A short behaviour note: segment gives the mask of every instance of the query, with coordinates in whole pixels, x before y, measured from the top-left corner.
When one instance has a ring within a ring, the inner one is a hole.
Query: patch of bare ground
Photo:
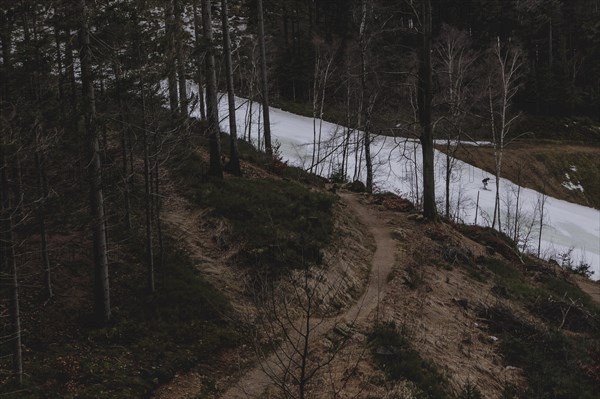
[[[366,195],[343,193],[335,209],[335,228],[332,243],[325,249],[323,283],[316,286],[327,300],[327,310],[310,321],[319,324],[311,336],[311,359],[324,359],[336,350],[336,356],[309,381],[307,388],[313,398],[410,398],[415,391],[409,381],[390,381],[374,362],[368,336],[377,323],[394,323],[404,334],[423,359],[433,362],[446,377],[451,392],[460,393],[467,383],[477,385],[484,398],[498,398],[507,386],[525,387],[526,383],[523,371],[506,362],[500,351],[501,341],[487,330],[485,320],[477,318],[481,309],[499,305],[510,310],[517,317],[539,326],[543,324],[520,305],[493,293],[493,279],[477,263],[477,259],[491,256],[484,246],[464,236],[450,225],[425,223],[415,214],[398,211],[388,203]],[[243,347],[228,352],[212,364],[180,376],[156,392],[155,398],[193,398],[202,393],[213,398],[280,398],[281,392],[274,382],[274,376],[264,370],[278,370],[281,356],[291,349],[284,343],[258,360],[253,348]],[[171,206],[171,213],[165,217],[170,227],[181,231],[181,242],[210,280],[229,295],[241,321],[251,323],[256,312],[244,278],[243,268],[236,264],[236,246],[219,247],[219,237],[206,236],[215,230],[214,222],[206,221],[206,211],[197,211],[178,198],[178,206]],[[578,283],[594,300],[599,301],[600,291],[596,282],[576,279]],[[217,226],[217,231],[227,231],[227,225]],[[343,345],[333,350],[341,336]],[[303,322],[299,315],[295,322]]]
[[[600,281],[593,281],[589,279],[585,278],[581,276],[574,276],[573,278],[582,291],[586,293],[600,306]]]
[[[445,254],[451,247],[473,259],[485,253],[485,247],[464,237],[448,226],[423,223],[405,213],[389,211],[385,206],[372,203],[370,197],[343,193],[342,202],[335,210],[336,219],[335,237],[326,251],[325,262],[329,267],[327,281],[344,283],[344,289],[334,291],[349,292],[344,296],[329,298],[329,304],[339,312],[319,320],[320,325],[312,337],[312,357],[324,357],[331,353],[331,344],[342,334],[346,339],[333,360],[319,371],[308,385],[312,397],[325,399],[333,397],[350,398],[396,397],[399,392],[411,392],[410,384],[405,381],[390,382],[373,362],[367,336],[377,322],[393,322],[405,330],[414,347],[424,359],[434,362],[447,377],[453,391],[459,392],[467,382],[476,384],[486,398],[498,398],[507,383],[522,387],[524,379],[520,370],[506,365],[499,352],[497,339],[487,332],[482,321],[476,319],[477,306],[490,306],[502,300],[491,295],[491,283],[474,281],[463,268],[453,262],[464,261],[456,257],[450,262]],[[227,354],[210,369],[194,370],[156,391],[155,398],[193,398],[212,384],[213,397],[228,398],[278,398],[281,393],[264,370],[276,366],[276,354],[287,350],[281,347],[257,363],[251,348],[242,348]],[[203,248],[204,239],[185,238],[181,240],[189,250],[202,252],[198,259],[199,267],[206,267],[214,284],[227,290],[239,313],[251,314],[252,309],[243,285],[235,287],[229,277],[217,277],[219,267],[226,274],[237,267],[219,256],[219,250]],[[206,234],[193,221],[191,207],[181,206],[167,218],[184,229],[181,234],[189,235]],[[238,282],[242,280],[238,270],[233,273]],[[369,258],[374,243],[376,247],[373,258]],[[512,309],[517,313],[525,313],[518,309]]]
[[[431,360],[445,372],[454,391],[459,393],[467,382],[477,384],[485,397],[498,398],[507,384],[522,385],[524,380],[519,371],[504,364],[497,345],[497,338],[489,335],[475,315],[477,306],[488,306],[500,300],[490,294],[491,283],[474,281],[462,268],[451,264],[470,260],[483,253],[485,248],[455,233],[452,228],[444,225],[433,226],[420,224],[406,219],[404,215],[398,214],[394,220],[406,231],[402,254],[398,257],[395,275],[390,285],[390,290],[383,302],[386,318],[405,328],[415,347],[424,358]],[[470,254],[469,259],[455,257],[447,264],[443,264],[453,250],[459,253]]]
[[[541,191],[553,197],[587,206],[600,208],[600,146],[593,145],[556,144],[523,142],[519,141],[512,144],[505,149],[503,157],[502,177],[522,186]],[[489,147],[462,146],[454,155],[459,159],[486,171],[491,174],[495,171],[493,149]],[[444,146],[438,146],[438,149],[444,151]]]
[[[390,382],[386,380],[382,371],[377,369],[372,360],[367,343],[367,336],[376,322],[392,322],[406,332],[414,347],[424,359],[432,361],[447,377],[454,392],[459,393],[467,382],[478,385],[485,398],[498,398],[507,383],[522,387],[524,380],[521,370],[505,365],[499,351],[497,339],[486,332],[484,325],[476,316],[476,307],[492,305],[500,300],[490,294],[491,284],[484,282],[476,282],[459,265],[440,267],[444,261],[444,251],[452,248],[473,258],[485,254],[485,248],[457,233],[453,228],[443,225],[433,225],[413,220],[407,213],[390,212],[382,206],[363,204],[364,208],[371,208],[371,216],[365,223],[368,227],[384,229],[396,239],[395,248],[387,248],[395,253],[395,262],[391,274],[382,276],[386,283],[380,294],[378,304],[368,318],[364,318],[354,325],[355,329],[349,342],[329,368],[329,374],[320,375],[317,386],[333,386],[332,380],[338,381],[340,388],[336,397],[369,398],[380,397],[412,397],[410,384],[405,381]],[[329,392],[315,395],[323,399],[331,397]]]

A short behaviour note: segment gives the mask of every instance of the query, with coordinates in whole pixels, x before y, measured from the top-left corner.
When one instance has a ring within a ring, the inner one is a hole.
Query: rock
[[[453,301],[459,306],[465,310],[468,310],[469,308],[469,303],[468,299],[464,298],[458,298],[460,299],[453,298]]]
[[[397,351],[393,346],[380,346],[375,349],[375,354],[385,356],[389,356],[393,355],[398,352]]]
[[[340,323],[335,326],[333,331],[338,334],[346,338],[350,337],[352,334],[352,329],[348,325],[344,323]]]
[[[472,259],[471,261],[472,256],[469,252],[464,250],[461,248],[449,245],[448,245],[443,248],[443,256],[447,261],[452,263],[457,261],[464,264],[471,265],[473,264]]]
[[[408,216],[409,221],[410,220],[413,220],[419,222],[424,221],[425,219],[423,215],[419,214],[412,214]]]
[[[398,197],[392,197],[388,198],[384,198],[382,201],[382,205],[387,209],[399,212],[410,212],[415,210],[414,205],[408,200]]]
[[[405,240],[406,238],[406,233],[400,228],[395,228],[397,229],[393,229],[391,234],[393,239],[400,240]]]
[[[323,338],[323,346],[328,350],[330,350],[334,348],[334,344],[333,343],[330,339],[326,338]]]
[[[360,181],[357,180],[353,182],[346,185],[346,188],[351,191],[357,193],[363,193],[366,191],[366,187],[365,184]]]

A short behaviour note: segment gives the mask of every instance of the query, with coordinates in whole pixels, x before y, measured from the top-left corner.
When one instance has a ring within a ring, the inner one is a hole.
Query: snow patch
[[[578,190],[576,191],[584,192],[584,189],[580,182],[574,183],[568,173],[565,173],[565,177],[566,179],[561,185],[567,189],[571,191],[573,191]],[[575,172],[577,170],[575,166],[571,166],[570,169]]]

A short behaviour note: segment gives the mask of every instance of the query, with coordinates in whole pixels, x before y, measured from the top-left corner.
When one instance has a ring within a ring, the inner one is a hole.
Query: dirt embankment
[[[187,252],[195,262],[197,267],[210,282],[227,294],[241,323],[251,325],[257,318],[257,310],[250,277],[247,268],[237,263],[236,254],[239,249],[236,245],[219,246],[220,241],[230,242],[230,228],[223,221],[209,216],[209,212],[196,209],[182,197],[172,197],[165,211],[164,218],[166,225],[178,238],[182,250]],[[331,316],[331,322],[326,320],[319,329],[324,333],[328,324],[332,327],[345,316],[356,313],[356,306],[371,308],[372,295],[369,304],[356,299],[363,297],[369,280],[371,255],[375,249],[373,239],[358,220],[354,212],[347,210],[348,206],[344,201],[334,207],[334,232],[331,242],[323,251],[323,264],[327,265],[325,273],[319,275],[317,287],[321,290],[331,287],[324,296],[327,308],[338,310]],[[211,367],[203,366],[177,376],[172,382],[161,387],[153,394],[155,399],[173,399],[194,398],[201,394],[212,394],[228,398],[260,396],[272,383],[272,379],[263,372],[264,362],[257,362],[253,348],[243,347],[232,350],[213,362]]]
[[[347,326],[348,340],[331,363],[313,378],[309,387],[317,398],[330,398],[333,390],[345,397],[384,397],[399,388],[386,382],[382,371],[375,367],[367,338],[376,323],[392,321],[398,326],[403,326],[414,347],[424,358],[436,364],[448,377],[452,390],[459,392],[467,381],[481,387],[485,397],[497,397],[507,381],[520,386],[523,382],[520,371],[504,366],[497,347],[475,315],[475,306],[493,301],[486,283],[473,283],[461,268],[447,270],[438,266],[441,256],[439,240],[445,240],[464,248],[475,255],[483,253],[485,248],[460,236],[447,226],[432,226],[410,217],[408,213],[394,212],[371,202],[371,197],[342,194],[343,205],[337,209],[336,237],[325,256],[333,275],[327,277],[334,281],[334,274],[351,273],[347,285],[357,294],[342,299],[352,306],[342,308],[339,313],[328,319],[320,319],[321,326],[313,333],[314,355],[327,357],[332,331],[340,326]],[[198,369],[179,377],[156,393],[155,398],[190,398],[206,391],[206,381],[215,385],[214,398],[277,397],[273,376],[268,376],[262,371],[286,351],[283,346],[261,362],[253,363],[252,350],[238,350],[215,364],[215,369]],[[189,250],[202,252],[197,257],[200,269],[205,268],[215,283],[224,287],[241,304],[244,300],[243,288],[236,285],[240,278],[229,281],[231,265],[215,259],[209,261],[205,258],[210,251],[193,241],[183,243]],[[198,229],[198,216],[188,209],[179,207],[178,214],[167,217],[172,228],[182,228],[182,235],[198,236],[203,231]],[[252,309],[236,306],[241,313]],[[221,268],[225,275],[219,276],[215,268]],[[369,256],[372,241],[376,250]]]

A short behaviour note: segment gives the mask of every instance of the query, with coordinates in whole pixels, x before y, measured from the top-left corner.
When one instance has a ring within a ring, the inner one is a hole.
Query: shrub
[[[409,340],[404,332],[398,332],[393,323],[378,324],[370,336],[370,344],[374,358],[379,367],[384,371],[389,379],[397,381],[405,379],[410,381],[429,398],[437,398],[441,399],[451,397],[445,390],[446,381],[445,377],[440,373],[432,362],[422,359],[417,351],[411,348]]]

